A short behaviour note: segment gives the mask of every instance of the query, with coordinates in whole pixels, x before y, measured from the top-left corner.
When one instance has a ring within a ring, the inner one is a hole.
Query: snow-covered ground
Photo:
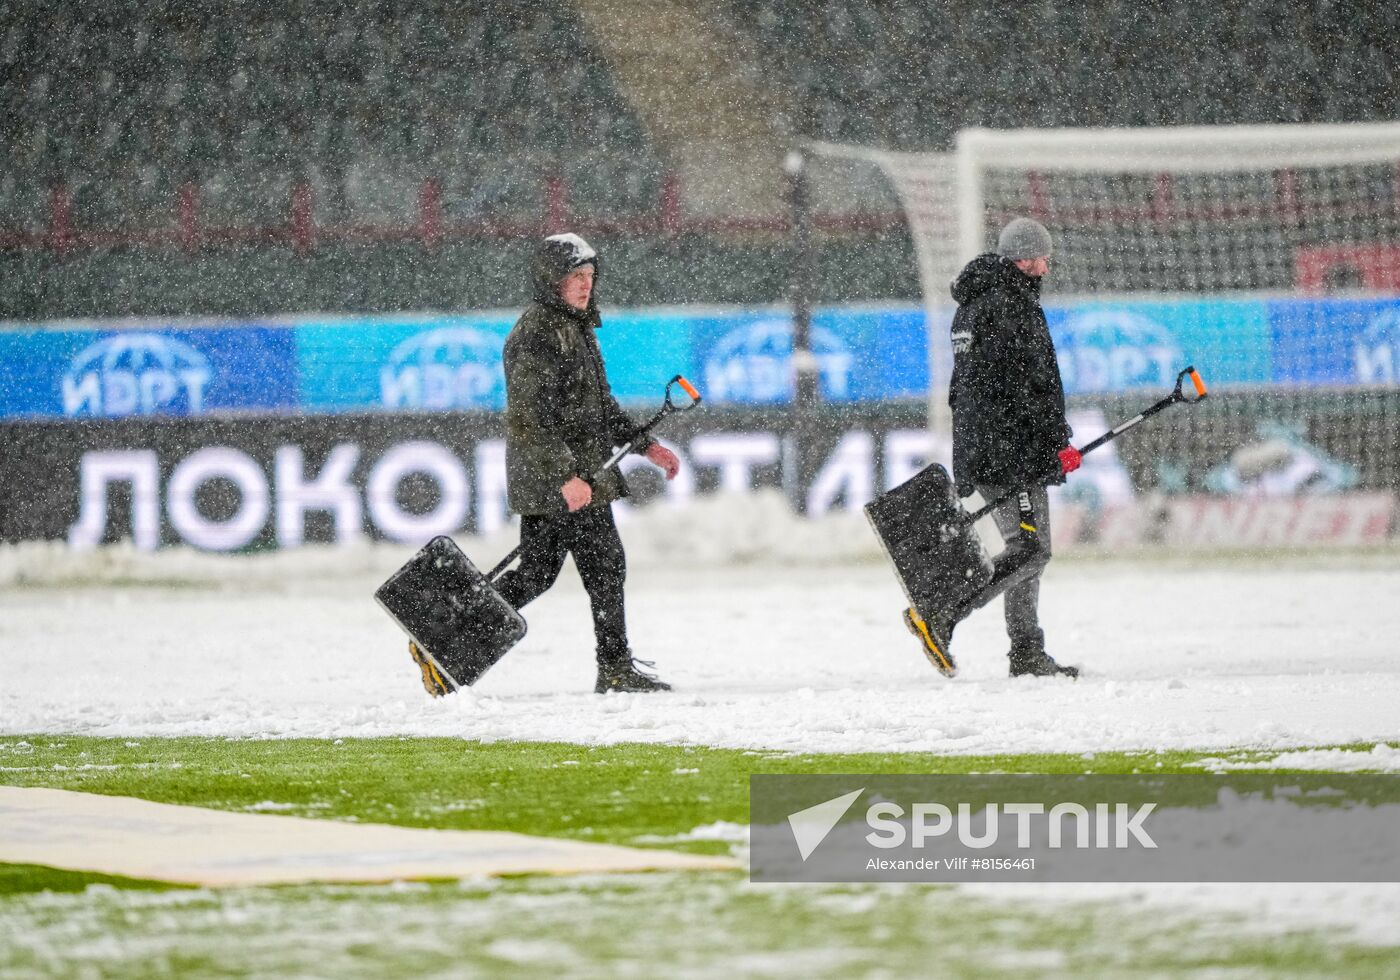
[[[934,673],[898,620],[903,598],[862,517],[844,514],[811,523],[793,520],[779,499],[703,501],[680,513],[649,509],[623,525],[631,562],[629,601],[633,647],[678,688],[670,695],[595,697],[587,602],[573,570],[527,613],[531,634],[474,689],[437,702],[424,695],[397,629],[370,599],[373,590],[411,551],[384,545],[230,558],[177,551],[149,555],[118,547],[80,556],[55,545],[0,549],[0,732],[127,735],[360,736],[411,734],[584,742],[663,741],[790,751],[924,750],[951,753],[1259,748],[1267,761],[1296,768],[1400,770],[1400,559],[1395,553],[1323,557],[1057,559],[1046,576],[1041,608],[1054,655],[1084,667],[1081,681],[1007,679],[999,605],[980,612],[959,630],[955,648],[963,674],[951,682]],[[1082,900],[1159,916],[1172,909],[1206,917],[1237,916],[1248,930],[1339,927],[1355,939],[1388,945],[1400,940],[1400,888],[1395,885],[970,885],[968,896],[1062,908]],[[512,533],[463,543],[482,565],[510,550]],[[1353,741],[1389,742],[1363,754],[1316,749]],[[1223,751],[1211,768],[1247,766]]]
[[[847,514],[807,523],[791,518],[777,497],[703,501],[679,512],[653,507],[624,523],[630,558],[629,605],[633,648],[678,689],[661,696],[594,696],[590,622],[584,595],[570,566],[556,589],[526,610],[531,633],[472,690],[435,702],[423,694],[400,633],[373,601],[370,593],[411,551],[405,547],[320,548],[250,557],[224,557],[181,551],[144,554],[121,548],[78,555],[53,545],[0,550],[0,732],[130,735],[353,736],[404,734],[584,742],[663,741],[790,751],[931,751],[955,753],[1250,747],[1283,751],[1362,740],[1400,742],[1400,560],[1393,554],[1327,557],[1060,559],[1052,564],[1042,589],[1042,614],[1053,655],[1083,667],[1081,680],[1008,679],[999,604],[982,610],[959,629],[954,649],[963,673],[951,682],[932,671],[899,620],[903,597],[861,516]],[[510,549],[513,533],[463,543],[483,566]],[[1289,764],[1347,767],[1332,755],[1289,755]],[[1367,768],[1400,769],[1400,752],[1377,750]]]

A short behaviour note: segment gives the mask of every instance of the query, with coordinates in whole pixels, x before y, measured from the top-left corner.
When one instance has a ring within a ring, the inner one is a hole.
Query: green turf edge
[[[1279,750],[1153,751],[965,756],[924,753],[793,753],[634,743],[594,746],[549,742],[476,742],[445,738],[295,739],[245,739],[190,737],[111,738],[61,735],[0,735],[0,784],[73,790],[241,812],[270,812],[306,817],[464,830],[511,830],[597,842],[663,847],[703,854],[728,854],[726,841],[674,839],[693,828],[722,822],[748,822],[748,775],[755,773],[794,774],[867,773],[917,774],[1026,773],[1055,774],[1203,773],[1202,760],[1257,761]],[[48,890],[79,890],[91,883],[126,888],[166,888],[164,884],[17,865],[0,865],[0,894]],[[1375,743],[1314,747],[1369,752]]]
[[[37,865],[0,863],[0,896],[41,892],[74,893],[85,891],[89,886],[104,886],[122,890],[162,890],[187,888],[188,886],[86,872],[72,871]]]

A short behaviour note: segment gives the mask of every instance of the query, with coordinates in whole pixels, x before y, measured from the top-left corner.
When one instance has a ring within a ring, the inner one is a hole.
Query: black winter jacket
[[[1053,344],[1039,299],[1040,279],[1023,274],[1011,261],[992,252],[973,258],[953,282],[951,292],[959,306],[952,323],[954,366],[948,395],[953,417],[953,466],[959,493],[965,496],[977,485],[1020,487],[1061,481],[1057,452],[1068,444],[1072,433],[1066,421],[1063,390]]]
[[[507,398],[506,447],[508,498],[512,510],[523,515],[562,513],[567,508],[559,488],[573,476],[588,479],[635,430],[636,424],[613,397],[594,330],[600,326],[595,293],[586,311],[574,310],[558,296],[558,281],[583,262],[548,243],[534,259],[531,276],[535,298],[511,330],[503,354]],[[628,494],[625,480],[615,467],[593,483],[593,505],[599,507]],[[632,449],[643,453],[651,441],[641,438]],[[588,260],[598,268],[595,255]]]

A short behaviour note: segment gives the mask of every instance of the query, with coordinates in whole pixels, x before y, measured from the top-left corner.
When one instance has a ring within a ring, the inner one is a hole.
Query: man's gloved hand
[[[674,479],[679,470],[680,462],[676,454],[658,442],[653,442],[644,452],[644,458],[664,471],[665,477],[668,481]]]
[[[574,512],[588,505],[592,499],[592,486],[578,476],[569,479],[561,488],[561,493],[565,500],[569,512]]]
[[[1067,446],[1058,451],[1058,456],[1061,466],[1063,474],[1068,474],[1076,470],[1080,467],[1082,460],[1082,455],[1080,451],[1072,446]]]

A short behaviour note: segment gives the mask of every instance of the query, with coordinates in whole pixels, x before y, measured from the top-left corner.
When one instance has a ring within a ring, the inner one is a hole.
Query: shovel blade
[[[471,686],[527,633],[525,621],[450,538],[441,535],[431,541],[375,591],[375,598],[390,616],[450,679],[455,687]]]
[[[906,482],[881,495],[864,507],[865,513],[890,562],[911,606],[924,620],[944,619],[991,580],[993,565],[979,537],[958,500],[950,475],[940,464],[931,464]]]

